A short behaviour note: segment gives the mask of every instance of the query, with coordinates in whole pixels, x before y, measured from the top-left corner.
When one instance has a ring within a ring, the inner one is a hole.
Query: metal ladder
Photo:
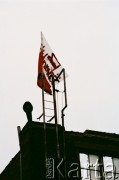
[[[44,94],[44,108],[43,106],[44,110],[46,120],[47,118],[49,119],[45,121],[47,122],[51,122],[55,117],[54,112],[54,104],[53,97],[47,93],[45,91]]]
[[[52,82],[54,82],[54,83],[52,83],[53,94],[52,96],[45,92],[44,91],[44,87],[42,90],[42,100],[43,112],[39,118],[36,118],[40,120],[41,118],[42,117],[43,117],[44,129],[44,139],[45,143],[44,141],[45,151],[45,158],[47,164],[47,142],[46,125],[46,118],[49,118],[47,122],[51,122],[54,118],[55,124],[56,137],[57,145],[57,156],[58,160],[60,159],[60,155],[59,142],[59,135],[57,114],[57,107],[56,96],[56,92],[58,92],[55,88],[55,84],[54,78],[52,75]],[[67,106],[67,97],[66,86],[65,73],[65,69],[64,69],[59,73],[59,77],[60,77],[62,73],[63,77],[64,83],[64,97],[65,101],[64,106],[61,110],[61,117],[62,121],[61,126],[63,126],[64,127],[63,136],[63,143],[64,149],[63,147],[64,155],[64,160],[66,159],[65,150],[65,134],[64,120],[64,116],[65,116],[64,112]],[[54,112],[53,115],[46,114],[48,110]],[[46,97],[50,97],[53,99],[51,100],[47,99]],[[50,106],[49,108],[49,104],[51,105],[52,103],[52,107]],[[60,175],[58,178],[58,180],[60,179]],[[65,174],[66,172],[66,167],[65,168]],[[66,166],[66,162],[65,165]],[[46,168],[47,170],[47,167]]]

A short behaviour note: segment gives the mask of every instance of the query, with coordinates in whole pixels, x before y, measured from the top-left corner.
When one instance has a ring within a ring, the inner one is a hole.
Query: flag
[[[54,78],[58,83],[63,80],[63,77],[62,76],[58,77],[59,73],[63,70],[63,68],[56,57],[46,40],[42,33],[41,34],[41,46],[39,54],[38,71],[37,85],[42,89],[44,88],[44,91],[52,95],[52,77],[51,79],[52,75]]]

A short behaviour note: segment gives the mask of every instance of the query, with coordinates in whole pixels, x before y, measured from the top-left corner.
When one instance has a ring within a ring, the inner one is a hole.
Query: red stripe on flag
[[[52,94],[51,86],[47,80],[43,71],[44,58],[43,54],[43,50],[42,48],[39,54],[38,70],[38,75],[37,84],[42,90],[44,85],[44,91],[45,91],[50,94]]]

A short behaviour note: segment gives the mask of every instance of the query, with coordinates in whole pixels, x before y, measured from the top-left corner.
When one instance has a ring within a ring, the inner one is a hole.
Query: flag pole
[[[45,115],[45,109],[44,96],[44,74],[42,70],[42,98],[43,112],[43,120],[44,134],[44,142],[45,156],[45,169],[46,171],[45,172],[47,176],[47,142],[46,129]]]
[[[43,113],[43,121],[44,135],[44,143],[45,157],[45,175],[47,176],[47,140],[46,129],[45,114],[45,105],[44,92],[45,86],[44,79],[44,75],[45,77],[43,70],[43,64],[42,66],[42,99]],[[43,35],[41,31],[41,47],[43,43]],[[45,178],[47,179],[47,177]]]

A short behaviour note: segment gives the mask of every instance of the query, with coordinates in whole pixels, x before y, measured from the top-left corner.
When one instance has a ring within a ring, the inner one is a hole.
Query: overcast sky
[[[19,147],[17,131],[17,126],[19,125],[23,127],[27,121],[25,114],[22,109],[22,107],[25,101],[30,101],[34,106],[33,117],[34,121],[42,113],[41,90],[37,85],[37,71],[38,57],[41,40],[41,30],[53,50],[59,61],[66,70],[68,74],[67,82],[68,100],[68,107],[65,113],[65,124],[66,130],[70,130],[83,132],[87,129],[110,132],[111,133],[119,133],[119,1],[113,0],[71,0],[52,0],[34,1],[36,0],[26,1],[12,0],[5,1],[0,0],[0,173],[18,151]]]

